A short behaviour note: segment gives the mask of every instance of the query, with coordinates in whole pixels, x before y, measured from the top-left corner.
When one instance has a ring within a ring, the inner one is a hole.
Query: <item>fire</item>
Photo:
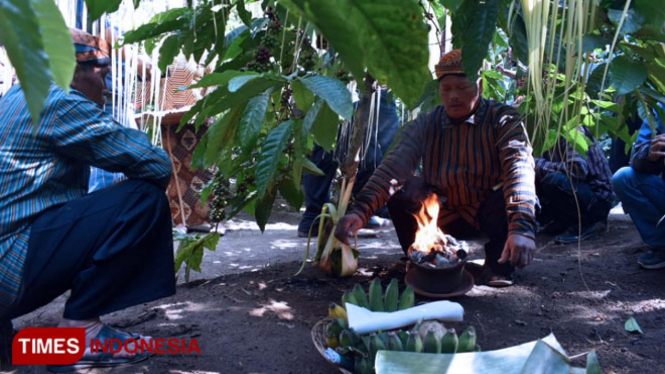
[[[409,250],[409,255],[415,250],[428,254],[433,251],[444,252],[447,244],[447,238],[438,226],[437,222],[439,210],[439,200],[437,195],[432,193],[424,200],[421,208],[418,214],[413,214],[418,224],[418,229],[415,235],[415,239]]]

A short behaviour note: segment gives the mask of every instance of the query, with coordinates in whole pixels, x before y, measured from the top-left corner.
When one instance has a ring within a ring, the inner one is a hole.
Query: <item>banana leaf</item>
[[[381,351],[377,353],[375,366],[376,374],[444,374],[450,373],[461,374],[522,374],[529,373],[558,374],[586,374],[586,369],[571,367],[567,355],[552,333],[551,334],[542,339],[503,349],[492,351],[451,354],[439,354],[389,351]]]

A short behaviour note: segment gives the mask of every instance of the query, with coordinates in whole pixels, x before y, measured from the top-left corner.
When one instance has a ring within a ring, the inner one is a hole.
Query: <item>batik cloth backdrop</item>
[[[174,166],[174,173],[167,190],[173,220],[175,225],[183,225],[192,228],[209,225],[208,215],[211,205],[207,202],[201,204],[201,190],[213,179],[213,173],[209,170],[191,170],[191,160],[193,152],[208,127],[207,123],[199,127],[198,133],[193,124],[187,124],[178,132],[179,122],[182,117],[197,100],[201,99],[204,93],[199,90],[183,90],[183,88],[196,83],[204,73],[197,65],[187,61],[181,56],[170,66],[158,89],[155,93],[150,86],[140,87],[147,92],[140,92],[136,97],[140,99],[136,107],[153,110],[145,112],[144,120],[148,123],[155,123],[160,124],[163,148],[168,152]],[[153,100],[140,102],[146,98]]]

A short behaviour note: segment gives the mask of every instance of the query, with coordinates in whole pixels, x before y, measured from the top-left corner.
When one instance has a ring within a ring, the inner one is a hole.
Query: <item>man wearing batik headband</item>
[[[345,244],[376,210],[387,204],[402,248],[406,254],[413,241],[418,226],[414,216],[420,209],[424,198],[431,192],[438,194],[441,202],[438,224],[445,233],[460,237],[479,231],[490,239],[485,245],[485,265],[477,271],[476,281],[498,287],[512,285],[514,267],[523,268],[531,262],[535,249],[535,207],[534,164],[532,150],[525,127],[518,113],[511,107],[495,101],[482,99],[482,86],[480,78],[477,82],[470,81],[464,73],[460,50],[454,50],[442,56],[435,70],[439,81],[439,93],[443,104],[430,113],[420,116],[404,128],[395,147],[383,161],[359,195],[349,213],[339,221],[335,234]],[[422,162],[422,177],[416,178],[412,175]]]
[[[170,211],[164,192],[171,176],[171,163],[165,151],[152,145],[144,133],[121,126],[102,109],[106,92],[105,76],[109,70],[108,44],[80,30],[71,30],[76,51],[77,65],[69,93],[52,83],[38,126],[32,122],[21,86],[15,85],[0,101],[0,136],[3,140],[0,161],[0,290],[0,328],[4,342],[11,338],[11,319],[41,307],[66,291],[70,292],[59,327],[86,327],[86,343],[95,337],[104,344],[112,339],[145,339],[137,334],[132,335],[112,329],[101,322],[100,315],[174,294],[173,257]],[[146,359],[148,352],[123,352],[112,354],[86,352],[76,365],[49,367],[53,371],[66,371],[80,368],[130,363]],[[90,165],[108,170],[125,173],[128,180],[91,194],[87,194]]]

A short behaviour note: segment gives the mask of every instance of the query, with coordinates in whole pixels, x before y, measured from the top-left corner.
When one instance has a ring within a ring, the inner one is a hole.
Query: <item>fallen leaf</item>
[[[625,323],[624,326],[625,330],[629,332],[638,332],[639,334],[643,334],[643,332],[639,325],[635,319],[635,318],[631,316]]]

